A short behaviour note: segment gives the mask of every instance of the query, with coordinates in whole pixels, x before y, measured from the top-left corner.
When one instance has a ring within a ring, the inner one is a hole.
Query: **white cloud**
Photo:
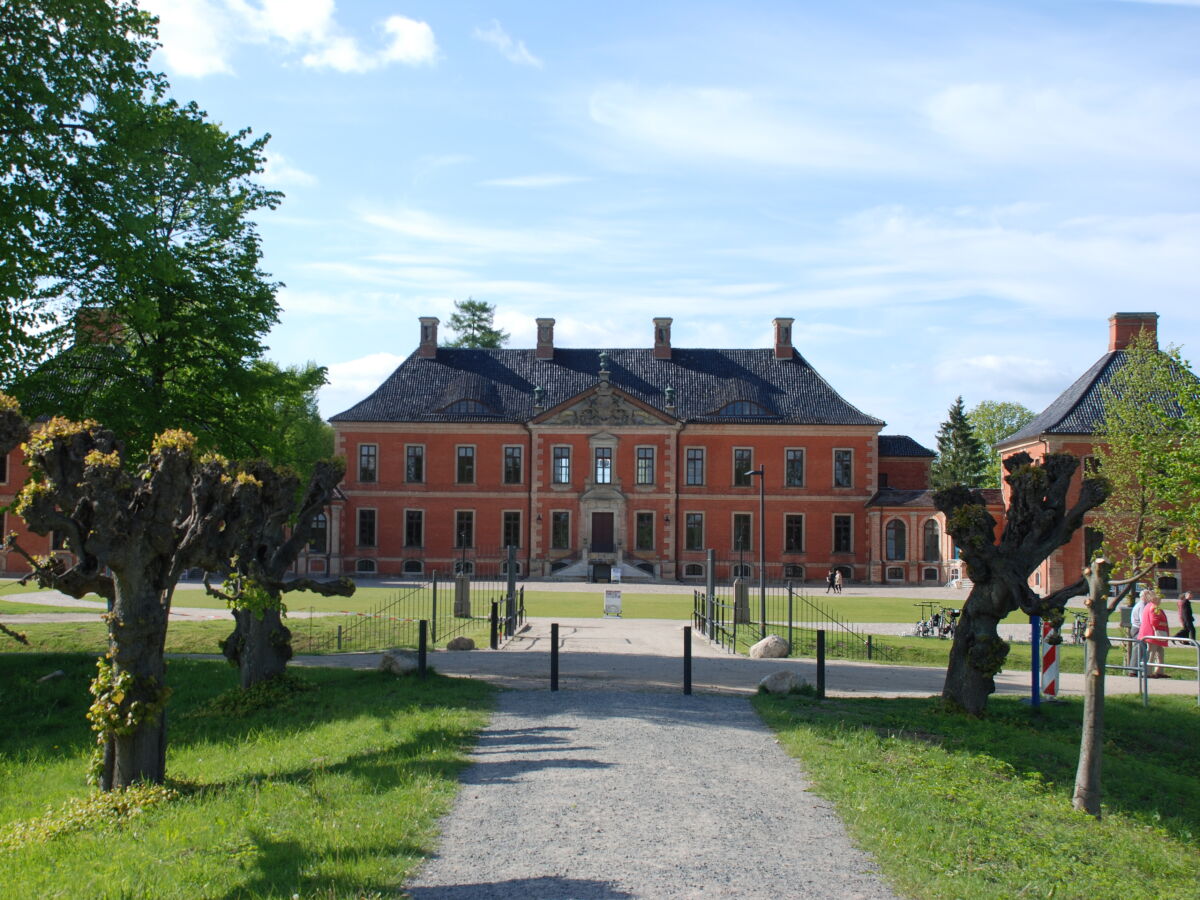
[[[568,253],[595,248],[599,243],[597,239],[573,229],[558,231],[521,230],[469,225],[448,220],[414,209],[402,209],[389,213],[368,212],[362,216],[363,221],[378,228],[410,238],[438,244],[455,245],[487,252],[532,255]]]
[[[283,154],[267,151],[265,155],[265,162],[261,180],[267,185],[273,187],[300,186],[309,186],[317,184],[317,178],[313,175],[292,164]]]
[[[557,187],[591,180],[583,176],[578,176],[555,174],[543,174],[491,179],[481,182],[483,186],[539,189]]]
[[[320,390],[319,403],[322,414],[328,417],[344,410],[364,399],[378,388],[406,358],[385,352],[380,352],[353,359],[328,365],[328,384]]]
[[[820,120],[800,108],[774,105],[746,91],[718,88],[668,88],[646,89],[628,84],[610,84],[595,91],[589,99],[589,117],[615,140],[635,145],[640,153],[650,150],[678,158],[705,161],[747,163],[788,168],[895,171],[910,169],[913,163],[895,147],[862,137]]]
[[[523,41],[513,39],[503,28],[497,20],[493,20],[488,28],[475,27],[474,37],[495,47],[506,59],[515,64],[542,68],[542,61],[530,53]]]
[[[1077,166],[1092,159],[1129,160],[1141,169],[1156,162],[1196,166],[1193,149],[1200,134],[1195,123],[1200,119],[1200,82],[1133,88],[1095,84],[1035,87],[992,83],[959,84],[939,91],[924,106],[931,128],[960,148],[985,159],[1027,162],[1043,166],[1048,160]]]
[[[238,44],[273,44],[289,55],[299,54],[302,65],[351,73],[372,71],[394,63],[413,66],[435,63],[438,50],[432,29],[428,24],[395,14],[379,24],[383,46],[368,48],[338,25],[334,0],[150,0],[143,4],[159,17],[163,59],[173,72],[196,77],[233,71],[231,55]]]

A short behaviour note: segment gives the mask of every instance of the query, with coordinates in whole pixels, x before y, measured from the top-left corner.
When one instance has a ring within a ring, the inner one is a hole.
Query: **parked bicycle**
[[[1088,615],[1086,612],[1070,611],[1074,618],[1071,627],[1071,642],[1074,644],[1084,644],[1085,638]]]

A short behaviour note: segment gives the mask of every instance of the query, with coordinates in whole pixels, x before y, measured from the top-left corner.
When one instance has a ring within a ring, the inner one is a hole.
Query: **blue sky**
[[[365,397],[415,347],[420,315],[450,316],[454,301],[470,296],[494,304],[512,346],[533,346],[536,316],[554,316],[559,347],[650,346],[653,316],[672,316],[675,347],[770,346],[774,316],[795,317],[795,345],[848,401],[929,445],[952,400],[1017,400],[1039,412],[1106,349],[1108,316],[1115,311],[1157,311],[1161,338],[1194,355],[1200,332],[1200,1],[922,2],[396,2],[312,0],[142,0],[161,19],[158,64],[181,99],[195,99],[228,128],[272,133],[266,181],[288,194],[283,206],[262,218],[266,270],[286,285],[268,356],[287,364],[313,359],[331,370],[321,409],[328,416]]]

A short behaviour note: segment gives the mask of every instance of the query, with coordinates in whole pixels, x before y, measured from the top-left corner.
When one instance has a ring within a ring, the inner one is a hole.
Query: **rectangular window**
[[[610,484],[612,481],[612,472],[613,452],[612,448],[604,447],[597,447],[594,452],[595,456],[594,480],[598,484]]]
[[[421,483],[425,481],[424,460],[425,447],[421,445],[408,445],[406,449],[406,458],[405,481],[412,483]]]
[[[457,467],[456,482],[462,484],[470,484],[475,482],[475,446],[457,446]]]
[[[704,550],[704,518],[702,513],[685,513],[685,549],[690,550]]]
[[[852,532],[853,517],[848,515],[834,515],[833,552],[848,553],[853,551]]]
[[[686,474],[685,479],[687,485],[705,485],[705,452],[703,448],[687,448],[686,453]]]
[[[638,447],[636,453],[636,483],[642,485],[651,485],[655,483],[655,447]]]
[[[556,484],[569,484],[571,480],[571,448],[567,446],[555,446],[553,450],[553,465],[552,482]]]
[[[358,509],[358,519],[357,546],[362,547],[373,547],[377,546],[376,533],[377,518],[375,509]]]
[[[743,513],[738,513],[733,515],[733,551],[751,551],[752,531],[752,515]]]
[[[801,449],[787,449],[785,455],[785,485],[791,487],[802,487],[804,483],[804,465],[805,451]]]
[[[327,552],[328,542],[328,522],[326,514],[322,512],[314,516],[309,532],[308,553],[323,554]]]
[[[834,454],[833,487],[852,487],[853,482],[852,475],[853,452],[848,449],[835,449]]]
[[[733,485],[738,486],[747,486],[751,484],[752,480],[749,474],[753,468],[752,459],[752,450],[748,448],[735,448],[733,452]]]
[[[568,549],[570,540],[570,513],[566,511],[556,511],[551,513],[551,549]]]
[[[407,510],[405,516],[405,547],[423,547],[423,531],[424,515],[422,510]]]
[[[521,484],[523,480],[523,448],[519,446],[505,446],[504,451],[504,461],[503,484]]]
[[[635,539],[635,548],[640,551],[652,551],[654,547],[654,512],[638,512],[636,516]]]
[[[8,455],[0,455],[0,485],[8,482]]]
[[[785,515],[784,544],[785,552],[799,553],[804,551],[804,515]]]
[[[377,481],[377,468],[378,448],[376,444],[359,444],[359,453],[358,481],[372,483]]]
[[[504,548],[510,547],[519,547],[521,543],[521,513],[517,511],[505,511],[502,517],[502,544]]]
[[[456,512],[455,531],[455,547],[460,549],[472,547],[474,543],[474,512],[461,510]]]

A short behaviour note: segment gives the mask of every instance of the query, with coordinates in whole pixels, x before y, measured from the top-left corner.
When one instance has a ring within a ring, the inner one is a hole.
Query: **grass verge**
[[[777,731],[787,751],[801,760],[820,795],[832,800],[857,843],[876,857],[885,875],[902,894],[915,898],[1122,898],[1200,898],[1200,785],[1189,762],[1200,739],[1200,715],[1192,698],[1161,697],[1147,710],[1134,698],[1108,698],[1104,772],[1105,817],[1099,822],[1070,810],[1070,800],[1077,757],[1082,701],[1065,701],[1034,712],[1015,699],[992,697],[987,718],[976,720],[943,711],[936,700],[828,699],[758,696],[753,703],[766,722]]]
[[[217,699],[236,684],[236,673],[223,663],[172,661],[167,677],[174,690],[170,707],[169,794],[129,811],[89,802],[83,774],[92,739],[84,717],[95,659],[80,654],[6,655],[0,655],[0,712],[6,725],[0,736],[0,852],[0,879],[6,897],[373,897],[397,893],[413,866],[430,852],[436,819],[453,799],[465,752],[490,709],[491,689],[481,683],[433,676],[425,681],[350,670],[305,670],[301,677],[317,689],[272,698],[273,706],[247,709]],[[37,676],[58,668],[66,674],[38,685]]]

